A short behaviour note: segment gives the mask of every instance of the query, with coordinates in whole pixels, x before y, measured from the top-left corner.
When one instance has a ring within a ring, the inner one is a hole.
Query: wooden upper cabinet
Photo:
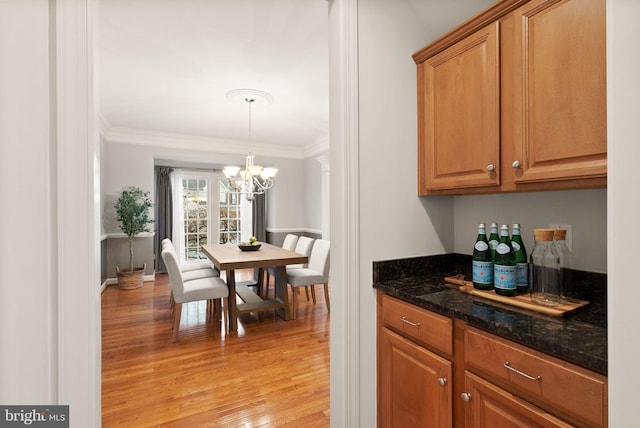
[[[418,90],[418,194],[465,194],[536,190],[605,187],[607,170],[606,113],[605,0],[502,0],[413,55],[417,68]]]
[[[424,143],[419,146],[419,194],[425,194],[430,190],[499,185],[500,138],[499,83],[499,24],[495,22],[418,65],[418,78],[422,85],[418,116],[423,119],[420,136]]]
[[[513,12],[515,28],[512,38],[503,40],[503,56],[511,61],[503,70],[503,94],[505,98],[513,97],[513,110],[505,115],[504,128],[505,144],[514,143],[514,157],[510,164],[517,160],[521,166],[512,169],[514,183],[519,183],[600,177],[607,177],[605,11],[605,2],[601,0],[534,0]]]

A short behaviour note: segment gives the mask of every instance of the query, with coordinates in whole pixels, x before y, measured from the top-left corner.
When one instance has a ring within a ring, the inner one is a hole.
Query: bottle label
[[[497,245],[496,250],[497,253],[502,255],[507,254],[509,253],[511,248],[510,248],[508,244],[504,243],[501,243]]]
[[[515,275],[516,275],[515,279],[516,285],[521,286],[528,285],[528,264],[526,263],[517,263],[516,266],[516,271]]]
[[[515,279],[516,271],[515,266],[511,266],[499,265],[495,264],[494,267],[494,287],[509,290],[516,290],[516,285]]]
[[[482,284],[489,285],[493,283],[493,264],[490,260],[489,262],[483,261],[472,261],[472,281],[476,283]]]
[[[511,242],[514,252],[519,251],[521,247],[519,243],[514,241],[511,241]]]
[[[474,246],[476,250],[481,251],[485,251],[489,248],[487,243],[483,241],[477,241]]]

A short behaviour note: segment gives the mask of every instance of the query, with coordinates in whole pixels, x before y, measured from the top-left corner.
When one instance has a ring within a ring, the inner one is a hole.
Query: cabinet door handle
[[[420,323],[415,323],[408,320],[403,316],[400,318],[402,322],[406,323],[412,326],[419,326],[422,324]]]
[[[469,402],[471,398],[471,394],[467,392],[463,392],[462,394],[461,392],[461,399],[466,402]]]
[[[538,381],[541,380],[541,376],[537,376],[535,377],[527,374],[521,371],[510,366],[510,364],[508,361],[503,364],[503,366],[509,370],[518,374],[530,380]]]
[[[437,380],[438,384],[441,386],[445,386],[447,382],[447,379],[442,377],[439,377]]]
[[[495,165],[493,164],[488,164],[486,168],[487,171],[491,172],[495,170]]]
[[[521,166],[519,160],[515,160],[514,162],[513,160],[512,167],[515,168],[519,168]]]

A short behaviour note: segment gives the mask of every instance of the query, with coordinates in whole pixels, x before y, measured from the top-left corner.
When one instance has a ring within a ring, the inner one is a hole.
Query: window
[[[206,177],[182,178],[183,198],[183,225],[185,256],[186,262],[206,258],[201,249],[201,245],[207,244],[209,235],[210,213],[210,203],[208,195],[209,181]]]
[[[252,209],[251,205],[242,194],[227,188],[224,177],[219,180],[219,243],[237,243],[247,241],[252,234]]]
[[[236,243],[247,241],[252,233],[252,212],[251,205],[244,196],[236,192],[227,190],[222,180],[227,180],[220,174],[176,169],[171,175],[173,196],[173,234],[172,241],[181,262],[186,263],[207,259],[201,247],[208,243]]]

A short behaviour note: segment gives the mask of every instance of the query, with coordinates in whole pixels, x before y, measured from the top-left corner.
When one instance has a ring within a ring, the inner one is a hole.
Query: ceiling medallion
[[[242,88],[240,89],[236,89],[226,92],[226,97],[229,101],[236,102],[236,101],[241,102],[255,102],[259,104],[273,104],[274,100],[272,95],[264,91],[253,89]]]

